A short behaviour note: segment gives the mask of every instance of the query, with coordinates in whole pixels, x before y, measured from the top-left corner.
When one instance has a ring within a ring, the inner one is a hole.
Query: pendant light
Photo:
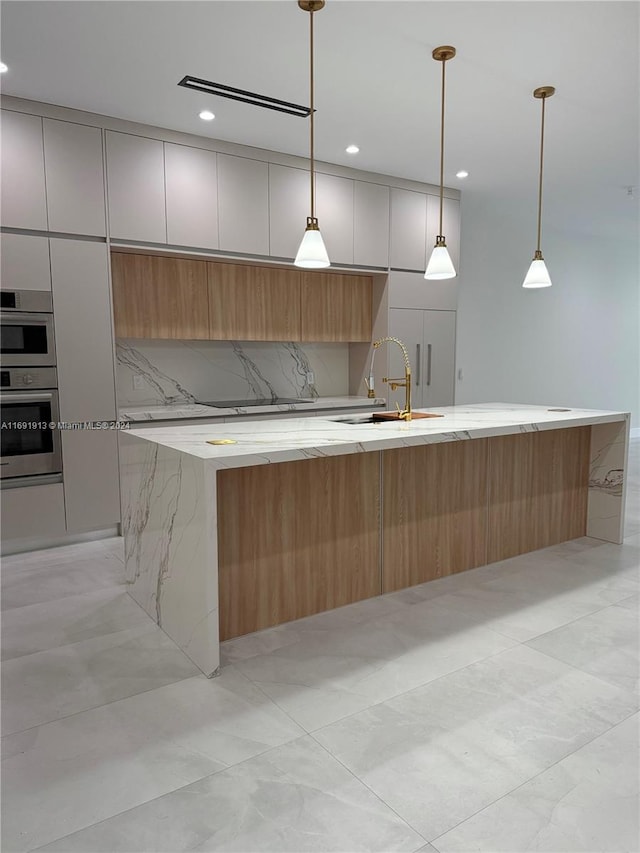
[[[534,258],[527,273],[522,286],[526,288],[537,288],[548,287],[552,284],[541,250],[541,222],[542,200],[543,162],[545,115],[545,105],[546,99],[555,93],[555,88],[551,86],[544,86],[535,89],[533,93],[534,98],[541,99],[542,103],[541,137],[540,150],[539,184],[538,201],[537,238],[537,247],[534,254]]]
[[[433,50],[432,55],[433,59],[442,63],[441,119],[440,152],[440,194],[439,217],[439,228],[435,245],[428,263],[424,278],[431,280],[438,280],[456,277],[456,272],[447,248],[445,238],[443,234],[443,193],[444,171],[444,123],[445,101],[445,63],[456,55],[456,49],[451,46],[440,46]]]
[[[310,19],[310,215],[307,219],[306,228],[294,262],[295,266],[311,269],[327,268],[330,263],[315,213],[315,185],[314,162],[314,38],[313,23],[314,13],[322,9],[325,4],[324,0],[298,0],[298,6],[303,10],[309,13]]]

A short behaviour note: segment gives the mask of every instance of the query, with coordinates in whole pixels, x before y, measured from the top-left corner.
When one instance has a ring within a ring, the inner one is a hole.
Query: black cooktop
[[[313,400],[308,398],[280,398],[254,399],[245,400],[207,401],[197,401],[200,405],[204,405],[212,407],[227,408],[241,408],[259,406],[287,404],[306,402],[313,402]]]

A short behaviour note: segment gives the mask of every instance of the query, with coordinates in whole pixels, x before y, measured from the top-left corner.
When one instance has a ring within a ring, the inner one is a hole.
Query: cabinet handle
[[[429,343],[427,346],[427,383],[426,381],[427,386],[431,386],[431,379],[432,357],[432,345]]]
[[[421,344],[418,343],[416,346],[416,386],[420,386],[421,376]]]

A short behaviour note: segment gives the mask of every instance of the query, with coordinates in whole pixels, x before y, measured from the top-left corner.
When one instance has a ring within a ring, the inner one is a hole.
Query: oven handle
[[[52,313],[43,313],[7,312],[1,311],[0,318],[3,325],[19,325],[48,324],[52,325],[53,317]]]
[[[25,403],[36,402],[54,402],[58,396],[56,391],[36,391],[32,392],[9,392],[0,394],[0,404],[4,404],[14,402],[21,402]]]

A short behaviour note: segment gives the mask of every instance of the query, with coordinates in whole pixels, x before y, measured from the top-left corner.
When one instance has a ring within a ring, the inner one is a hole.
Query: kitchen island
[[[431,409],[438,417],[371,424],[340,416],[137,429],[119,433],[127,585],[132,596],[207,676],[218,672],[219,641],[586,535],[613,542],[622,542],[629,427],[629,413],[495,403]]]

